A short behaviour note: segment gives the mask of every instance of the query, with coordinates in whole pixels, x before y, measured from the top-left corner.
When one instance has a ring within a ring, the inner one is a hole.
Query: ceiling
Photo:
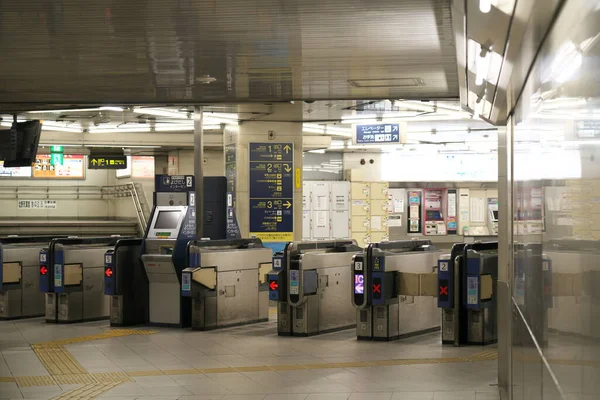
[[[91,105],[150,105],[261,102],[300,100],[389,99],[458,99],[459,85],[450,0],[247,0],[124,0],[1,0],[0,7],[0,110],[11,111]]]

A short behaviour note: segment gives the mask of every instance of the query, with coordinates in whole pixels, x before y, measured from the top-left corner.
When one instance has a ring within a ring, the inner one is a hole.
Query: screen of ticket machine
[[[148,238],[159,239],[177,239],[179,231],[187,211],[187,207],[179,206],[158,206],[151,223],[148,235]]]

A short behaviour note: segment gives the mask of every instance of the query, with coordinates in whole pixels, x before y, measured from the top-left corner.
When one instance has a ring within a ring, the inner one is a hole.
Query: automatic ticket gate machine
[[[40,250],[47,246],[51,240],[61,236],[27,236],[23,237],[15,236],[0,238],[0,320],[34,317],[44,316],[44,294],[40,292],[38,283],[39,275],[43,271],[47,272],[46,267],[40,271]]]
[[[106,252],[104,258],[104,293],[110,298],[110,326],[129,326],[147,324],[149,320],[149,295],[148,278],[141,262],[141,255],[142,239],[122,239],[117,242],[114,247]]]
[[[270,299],[278,302],[277,308],[278,322],[278,335],[283,336],[310,336],[354,327],[355,321],[355,312],[350,299],[351,285],[351,264],[353,256],[362,250],[354,240],[338,240],[334,241],[293,242],[286,245],[283,253],[275,255],[273,259],[274,269],[269,274]]]
[[[439,330],[440,326],[439,312],[434,297],[436,293],[435,287],[437,276],[435,269],[441,253],[429,240],[411,240],[386,242],[370,244],[365,251],[356,255],[352,261],[352,301],[356,309],[355,316],[357,336],[358,340],[376,340],[389,341],[408,336]]]
[[[450,256],[443,256],[438,262],[438,305],[442,310],[442,344],[467,345],[484,345],[497,342],[497,312],[498,242],[489,242],[488,243],[454,244]]]
[[[114,247],[118,240],[123,238],[116,236],[109,237],[85,238],[64,238],[52,240],[47,248],[42,250],[39,254],[40,264],[40,291],[45,293],[45,316],[46,322],[68,323],[107,319],[109,315],[108,299],[104,294],[105,253]]]
[[[181,296],[192,299],[191,324],[193,329],[202,330],[210,330],[230,326],[269,321],[269,296],[266,278],[272,267],[272,250],[263,246],[261,239],[236,239],[234,240],[216,240],[190,241],[187,247],[188,268],[183,271],[181,291]]]
[[[195,181],[193,176],[177,176],[157,175],[155,183],[157,190],[154,194],[154,206],[142,248],[142,261],[149,283],[149,324],[160,326],[189,327],[191,323],[192,312],[191,307],[192,302],[190,297],[181,295],[182,272],[186,267],[186,251],[188,242],[196,239],[195,212]],[[224,239],[226,235],[226,179],[222,177],[205,177],[203,190],[204,196],[204,234],[211,239]]]

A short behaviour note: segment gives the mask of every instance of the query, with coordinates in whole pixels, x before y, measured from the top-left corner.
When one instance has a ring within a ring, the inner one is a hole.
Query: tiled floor
[[[127,399],[236,400],[276,400],[280,399],[299,400],[361,400],[499,400],[496,385],[496,360],[471,361],[467,358],[490,348],[459,348],[440,346],[439,334],[431,334],[388,343],[356,341],[353,330],[308,338],[277,337],[275,322],[209,332],[194,332],[189,330],[159,329],[152,335],[132,335],[67,345],[63,346],[91,377],[98,373],[119,372],[129,380],[106,391],[98,397],[114,400]],[[50,375],[30,346],[36,343],[97,334],[109,330],[107,322],[59,326],[45,324],[41,319],[14,322],[0,322],[0,399],[32,398],[47,399],[84,389],[82,385],[61,385],[21,387],[14,381],[15,377]],[[462,358],[461,362],[435,363],[432,359],[449,359]],[[410,360],[407,366],[392,360]],[[413,359],[430,359],[422,363]]]

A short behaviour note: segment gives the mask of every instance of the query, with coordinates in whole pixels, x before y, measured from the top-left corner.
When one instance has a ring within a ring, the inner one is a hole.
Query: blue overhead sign
[[[400,143],[400,128],[399,124],[378,124],[374,125],[356,125],[356,144],[368,144],[391,143]]]
[[[264,241],[282,242],[292,240],[293,236],[293,175],[294,171],[293,158],[293,143],[250,143],[249,168],[250,174],[250,234],[260,238]]]

